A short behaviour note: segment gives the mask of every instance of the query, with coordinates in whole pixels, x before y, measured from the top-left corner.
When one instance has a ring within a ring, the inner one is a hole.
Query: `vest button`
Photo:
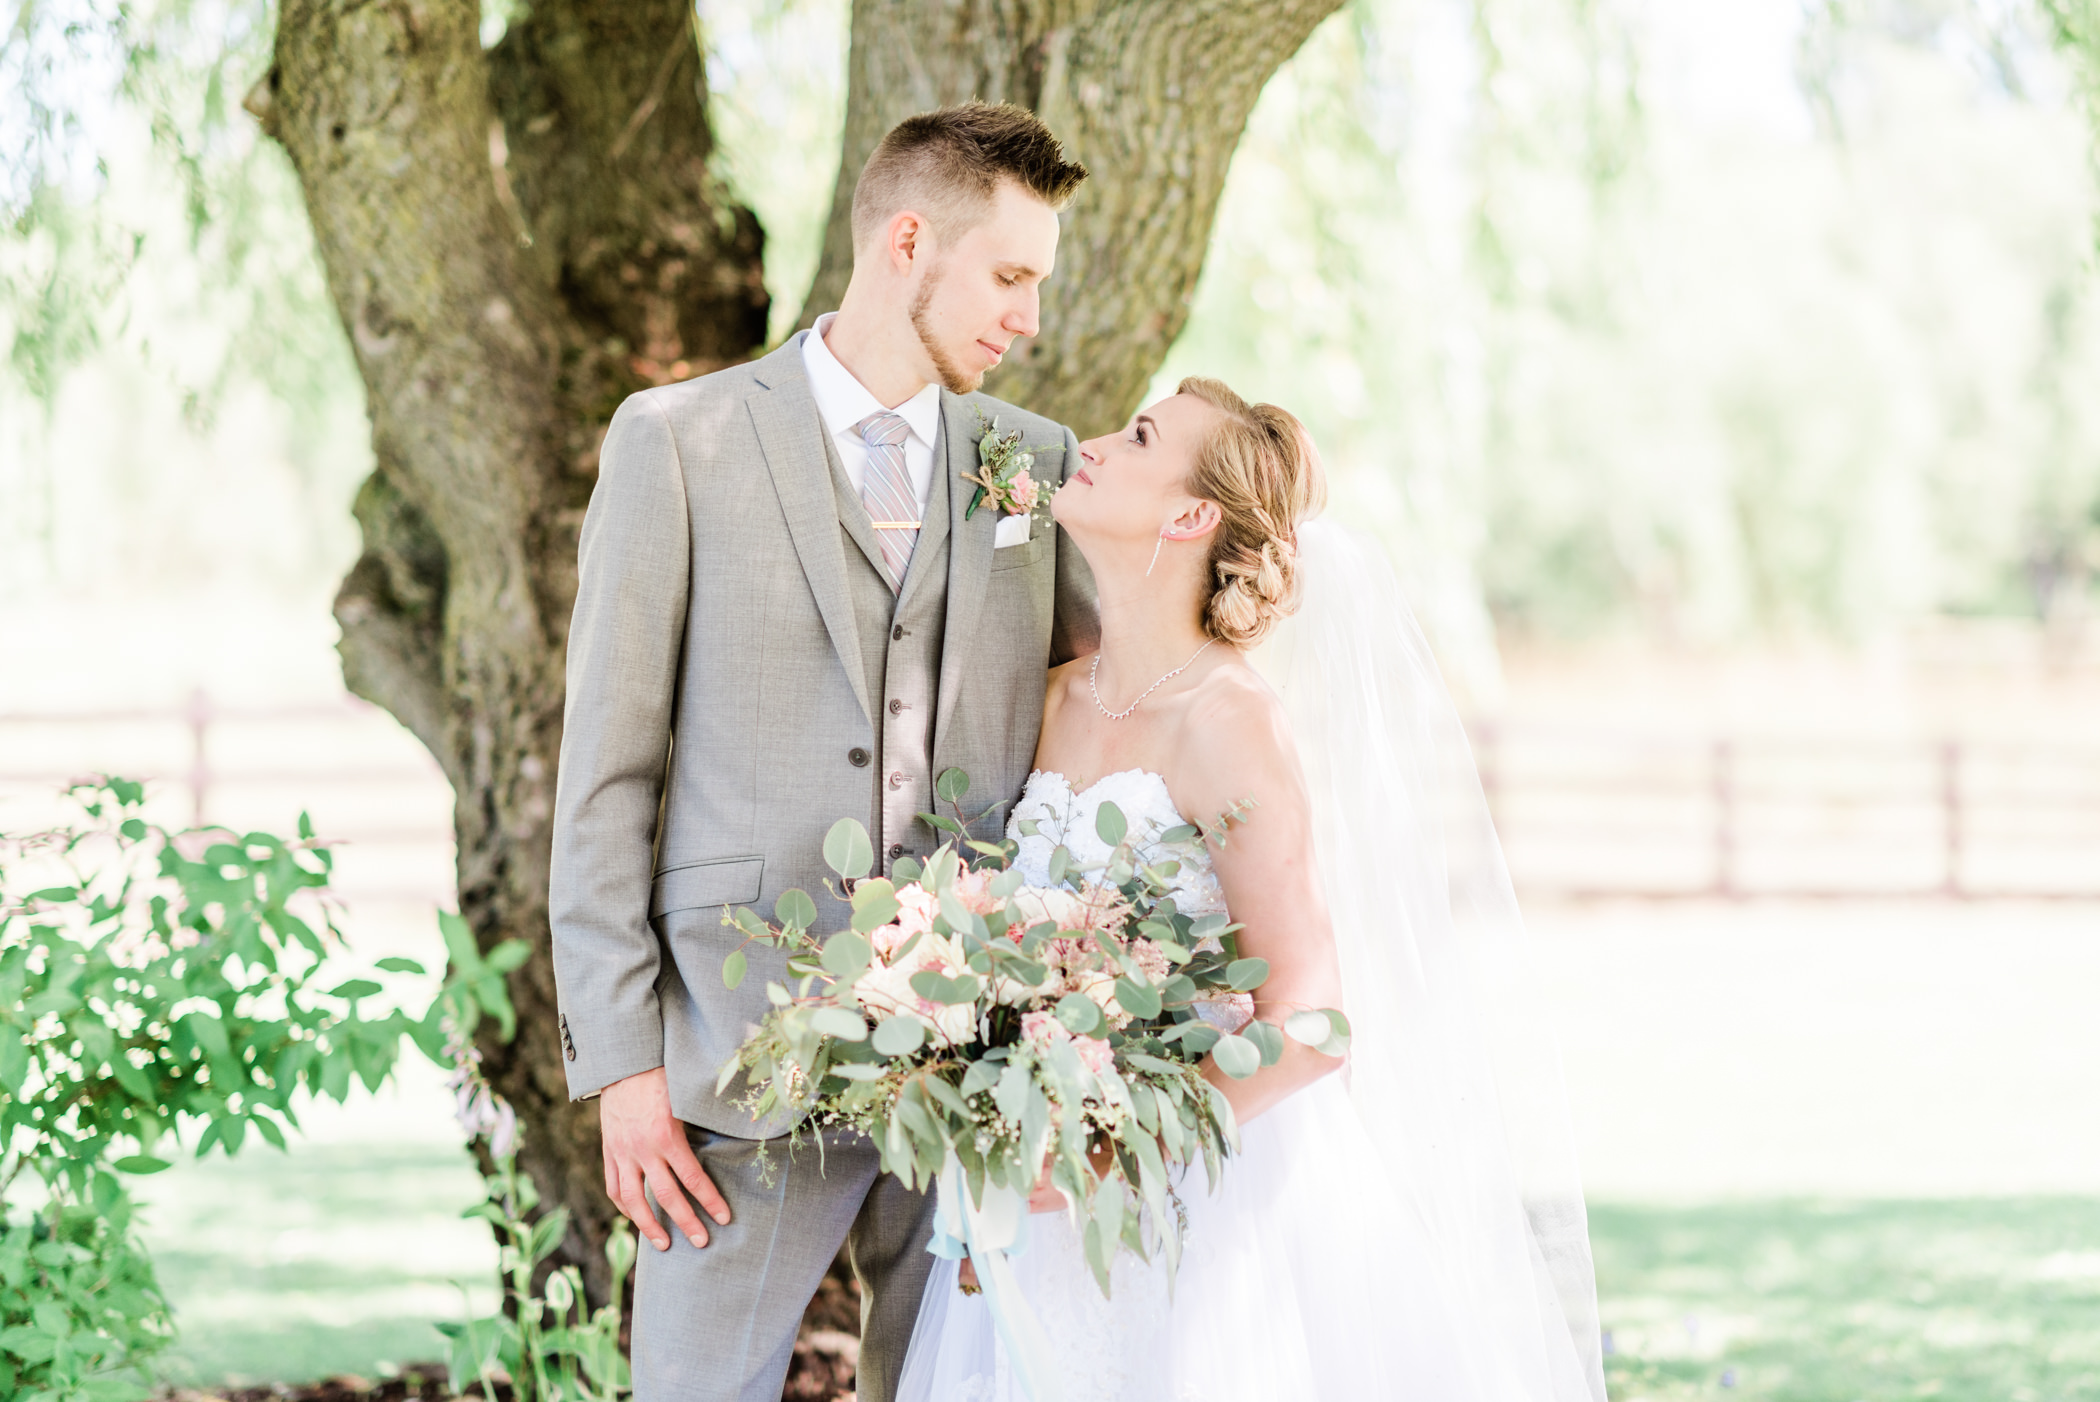
[[[848,751],[849,763],[856,767],[865,767],[869,764],[871,757],[870,752],[864,748],[856,747]]]
[[[893,715],[898,715],[905,709],[905,705],[900,699],[892,699],[888,704],[889,712]]]
[[[888,778],[889,787],[894,790],[901,789],[904,785],[906,776],[900,771],[893,771]]]
[[[892,635],[893,641],[900,641],[904,638],[906,631],[901,625],[893,626]]]
[[[905,849],[903,844],[900,843],[892,845],[889,849],[889,855],[892,861],[904,854]]]

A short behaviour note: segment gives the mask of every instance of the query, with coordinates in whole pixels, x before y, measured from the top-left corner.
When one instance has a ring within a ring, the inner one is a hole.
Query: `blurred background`
[[[1237,154],[1190,320],[1156,384],[1201,371],[1298,412],[1322,444],[1336,487],[1333,513],[1386,539],[1464,706],[1556,1014],[1590,1196],[1613,1396],[2100,1398],[2100,411],[2094,132],[2045,14],[2013,0],[1351,1],[1269,83]],[[413,737],[343,691],[328,603],[358,549],[348,502],[371,466],[361,386],[325,290],[290,169],[235,105],[268,56],[252,10],[196,4],[135,11],[156,38],[140,57],[60,38],[12,47],[0,84],[0,133],[83,155],[51,183],[9,176],[14,235],[0,241],[0,747],[0,831],[48,821],[58,785],[90,770],[151,777],[163,817],[287,828],[302,808],[334,839],[358,952],[431,956],[452,880],[449,787]],[[364,1375],[442,1354],[430,1321],[489,1307],[495,1248],[457,1213],[481,1191],[434,1073],[410,1067],[388,1092],[314,1115],[290,1152],[191,1164],[148,1182],[148,1227],[184,1331],[166,1371],[181,1386]],[[841,0],[702,0],[720,176],[764,223],[775,336],[793,328],[818,255],[843,121],[847,7]],[[26,64],[83,92],[57,130],[29,96]]]

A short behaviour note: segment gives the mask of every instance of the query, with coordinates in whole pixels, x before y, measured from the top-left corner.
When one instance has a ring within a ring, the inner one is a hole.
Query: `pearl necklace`
[[[1089,684],[1096,706],[1106,718],[1112,721],[1119,721],[1130,716],[1144,700],[1166,682],[1184,672],[1215,640],[1207,641],[1180,666],[1164,674],[1134,700],[1130,706],[1119,712],[1110,712],[1100,698],[1097,685],[1098,671],[1101,654],[1097,652],[1090,669]]]

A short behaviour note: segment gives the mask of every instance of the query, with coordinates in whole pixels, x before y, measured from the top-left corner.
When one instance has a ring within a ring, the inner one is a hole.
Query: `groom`
[[[570,1095],[599,1098],[607,1191],[648,1240],[637,1274],[632,1352],[637,1402],[776,1402],[803,1310],[843,1242],[863,1289],[859,1396],[881,1402],[893,1397],[928,1269],[929,1200],[881,1172],[875,1147],[849,1138],[788,1155],[786,1112],[757,1121],[715,1088],[718,1071],[767,1008],[767,981],[784,978],[784,953],[754,947],[749,977],[729,991],[721,965],[741,938],[721,923],[724,905],[771,906],[790,887],[817,897],[820,930],[843,928],[851,910],[825,892],[822,837],[841,816],[863,821],[886,862],[932,852],[933,778],[951,765],[968,771],[976,804],[1017,797],[1034,756],[1046,668],[1092,646],[1098,628],[1090,575],[1062,534],[985,505],[966,520],[983,419],[1022,430],[1040,481],[1060,481],[1079,457],[1070,431],[974,392],[1016,337],[1038,333],[1038,287],[1052,273],[1061,208],[1087,174],[1025,109],[972,103],[912,117],[889,132],[860,174],[852,209],[854,272],[840,308],[759,361],[631,396],[611,421],[582,535],[555,823],[549,907]]]

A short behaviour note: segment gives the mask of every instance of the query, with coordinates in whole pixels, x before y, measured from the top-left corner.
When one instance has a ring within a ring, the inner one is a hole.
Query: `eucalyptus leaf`
[[[894,1057],[908,1055],[918,1050],[924,1041],[926,1028],[920,1020],[909,1015],[899,1014],[886,1019],[877,1026],[873,1034],[873,1044],[876,1050],[887,1056]]]
[[[1113,849],[1121,844],[1128,831],[1128,823],[1120,807],[1111,801],[1104,800],[1097,809],[1095,825],[1098,836],[1108,846]]]
[[[873,949],[865,936],[853,929],[836,933],[825,943],[820,962],[825,971],[840,979],[851,980],[867,968],[873,958]]]
[[[798,888],[790,888],[780,894],[775,903],[775,919],[782,925],[795,930],[804,930],[814,924],[817,918],[817,911],[813,899],[804,891]]]
[[[1235,1079],[1247,1079],[1262,1067],[1262,1055],[1255,1043],[1237,1034],[1225,1034],[1220,1037],[1212,1050],[1212,1054],[1219,1068]]]
[[[1270,967],[1266,960],[1258,958],[1242,958],[1232,962],[1225,970],[1225,979],[1236,991],[1249,992],[1261,986],[1269,977]]]
[[[838,1007],[824,1007],[817,1010],[810,1019],[811,1028],[823,1035],[848,1041],[857,1042],[868,1037],[868,1027],[861,1016],[847,1009]]]
[[[829,829],[823,843],[823,855],[828,866],[842,877],[853,881],[868,874],[873,865],[873,848],[865,827],[853,818],[841,818]]]
[[[1325,1044],[1334,1033],[1334,1027],[1324,1010],[1302,1010],[1289,1015],[1284,1024],[1284,1030],[1293,1039],[1307,1046],[1317,1048]]]
[[[738,948],[725,957],[722,970],[722,979],[726,989],[733,990],[740,986],[747,972],[747,956],[744,950]]]
[[[953,804],[959,802],[969,791],[971,782],[968,773],[959,767],[950,767],[942,771],[935,779],[935,795],[939,800]]]
[[[1115,984],[1117,1002],[1122,1009],[1136,1017],[1149,1019],[1159,1015],[1162,1008],[1160,991],[1150,984],[1125,977],[1117,980]]]
[[[1059,1022],[1075,1035],[1084,1036],[1094,1034],[1103,1024],[1104,1016],[1098,1004],[1084,994],[1072,993],[1060,999],[1055,1010]]]
[[[1285,1039],[1281,1030],[1272,1023],[1256,1020],[1248,1023],[1239,1034],[1259,1047],[1263,1066],[1274,1065],[1280,1059],[1285,1045]]]

